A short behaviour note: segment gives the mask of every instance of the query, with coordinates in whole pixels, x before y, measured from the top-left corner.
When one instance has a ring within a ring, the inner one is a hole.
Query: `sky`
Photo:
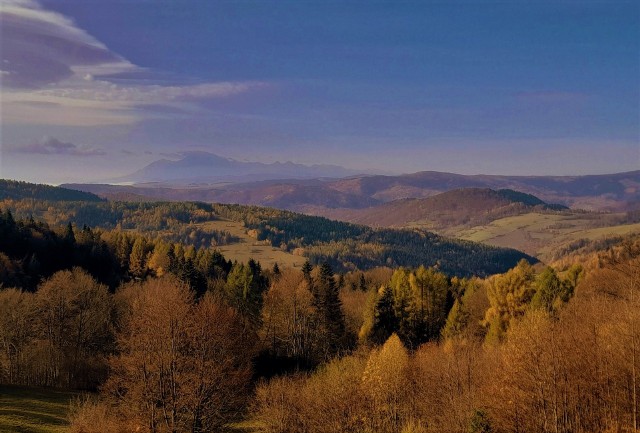
[[[0,0],[0,177],[50,183],[100,181],[128,174],[159,158],[178,159],[185,151],[205,151],[240,160],[268,162],[283,161],[335,164],[365,172],[406,173],[427,170],[472,174],[551,175],[602,174],[640,169],[640,1],[524,1],[341,1],[93,0]]]

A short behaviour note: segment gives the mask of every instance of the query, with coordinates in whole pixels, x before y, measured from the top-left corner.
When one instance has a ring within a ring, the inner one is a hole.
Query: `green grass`
[[[37,388],[10,386],[0,386],[0,433],[62,433],[68,431],[68,414],[71,401],[81,394],[75,392]]]

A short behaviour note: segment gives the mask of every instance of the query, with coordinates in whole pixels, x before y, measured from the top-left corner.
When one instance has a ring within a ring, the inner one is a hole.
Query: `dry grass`
[[[76,392],[12,386],[0,386],[0,433],[65,433],[69,431],[68,415],[71,401],[77,398],[80,394]]]
[[[580,239],[594,240],[612,236],[622,236],[634,233],[640,232],[640,223],[633,224],[617,225],[606,227],[594,227],[596,222],[592,217],[566,214],[553,214],[530,213],[522,215],[498,219],[487,225],[468,228],[454,228],[446,231],[446,235],[497,246],[515,248],[537,257],[543,261],[548,261],[558,249]]]
[[[246,263],[251,258],[260,262],[263,268],[271,268],[275,262],[282,268],[287,267],[301,267],[307,259],[305,257],[291,254],[278,248],[263,244],[258,241],[247,234],[244,226],[240,223],[227,220],[220,220],[218,221],[211,221],[196,225],[204,229],[212,229],[226,231],[239,238],[240,242],[219,247],[220,250],[227,259],[235,260]]]

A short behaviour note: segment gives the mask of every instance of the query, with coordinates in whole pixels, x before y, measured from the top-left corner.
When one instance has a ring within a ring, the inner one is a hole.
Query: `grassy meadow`
[[[239,242],[218,247],[222,254],[228,259],[245,263],[252,258],[257,261],[265,268],[271,268],[276,262],[281,267],[301,267],[307,259],[302,256],[289,253],[271,245],[257,241],[256,239],[247,234],[247,229],[240,223],[227,220],[219,220],[217,221],[211,221],[195,225],[205,229],[212,229],[226,231],[239,238]]]
[[[640,232],[640,223],[619,225],[604,227],[594,227],[594,219],[586,216],[562,214],[528,213],[528,214],[498,219],[486,225],[469,228],[460,228],[448,230],[446,234],[468,240],[496,246],[515,248],[535,256],[543,261],[549,260],[558,249],[580,239],[596,240],[612,236],[623,236],[628,234]]]
[[[0,433],[64,433],[68,431],[68,414],[71,402],[82,394],[75,392],[47,389],[10,386],[0,386]]]

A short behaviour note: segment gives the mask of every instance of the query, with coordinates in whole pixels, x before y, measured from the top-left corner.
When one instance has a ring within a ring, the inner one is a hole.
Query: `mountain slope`
[[[432,229],[443,229],[460,225],[474,225],[483,224],[502,217],[530,212],[535,208],[539,210],[558,210],[567,208],[559,205],[549,205],[535,196],[507,189],[497,191],[486,188],[464,188],[446,192],[422,199],[404,199],[386,203],[371,208],[354,210],[350,209],[317,209],[317,213],[325,216],[355,223],[381,227],[390,227],[419,226]]]

